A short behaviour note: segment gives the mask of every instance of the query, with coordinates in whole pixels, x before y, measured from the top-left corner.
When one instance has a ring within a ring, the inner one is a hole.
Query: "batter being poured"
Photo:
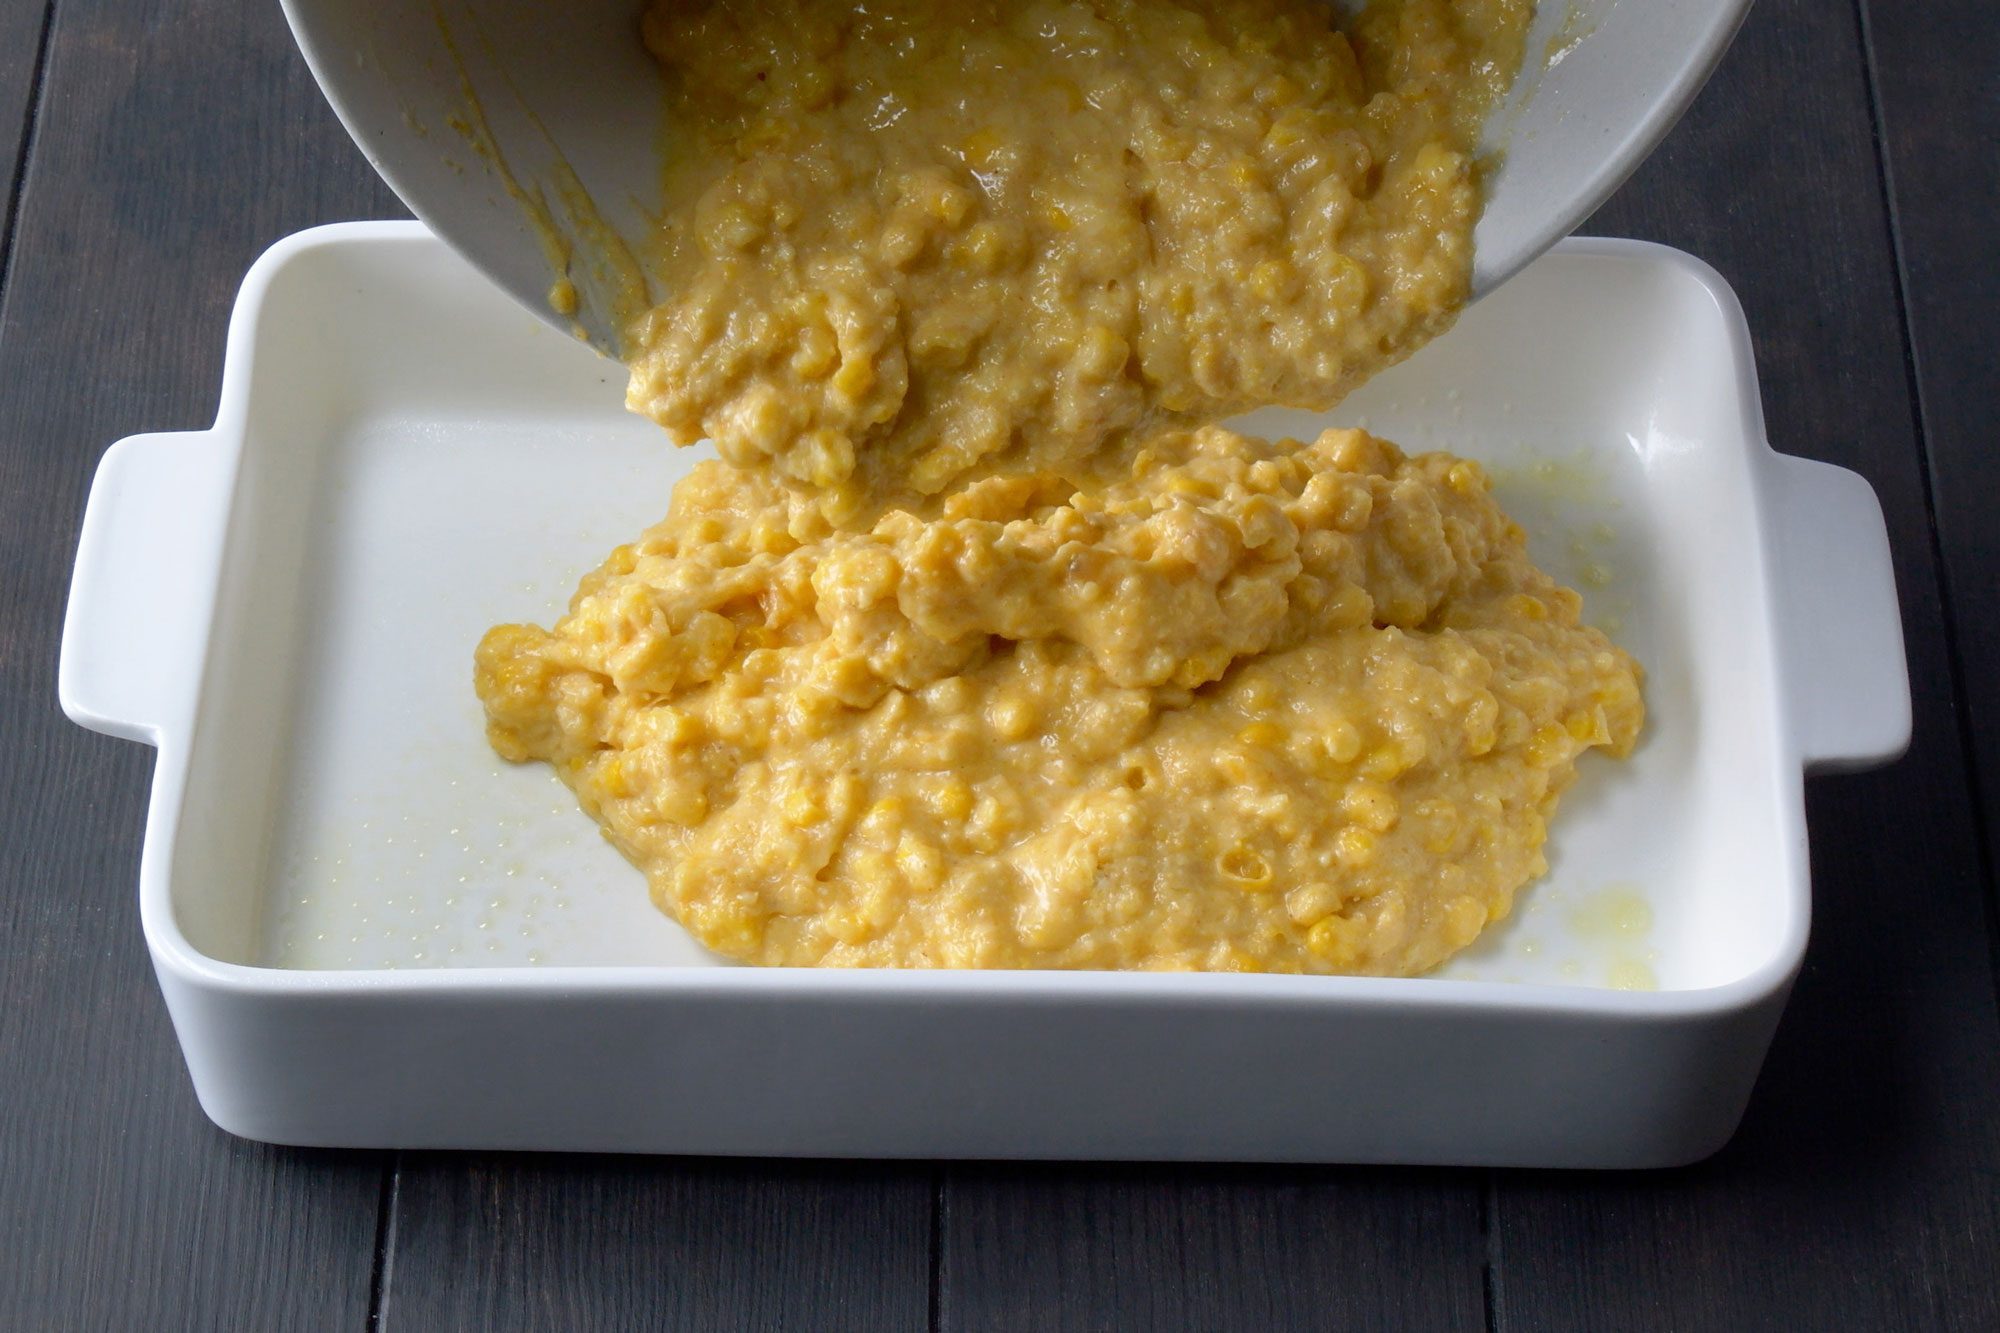
[[[1078,481],[1120,467],[1124,442],[1170,417],[1197,424],[1268,404],[1323,409],[1448,326],[1467,296],[1480,191],[1474,157],[1482,117],[1519,61],[1528,0],[1385,0],[1341,30],[1327,0],[1095,0],[1091,3],[907,0],[861,6],[816,0],[668,1],[650,9],[643,30],[672,87],[667,218],[654,262],[671,297],[629,331],[630,403],[683,444],[712,438],[725,459],[828,493],[837,517],[922,500],[993,470],[1055,471]]]
[[[1480,195],[1473,156],[1480,120],[1519,62],[1524,0],[1378,0],[1345,25],[1322,0],[1102,0],[1065,4],[751,2],[656,5],[643,29],[672,86],[668,210],[653,260],[672,296],[630,328],[631,401],[684,443],[712,437],[721,453],[677,487],[668,518],[591,574],[556,627],[499,626],[479,646],[476,681],[500,753],[550,762],[693,936],[727,956],[768,964],[1252,969],[1410,974],[1469,944],[1542,870],[1547,823],[1584,750],[1629,751],[1643,720],[1637,665],[1579,618],[1580,600],[1535,569],[1477,465],[1441,453],[1412,458],[1359,431],[1270,444],[1204,423],[1272,402],[1323,408],[1448,325],[1466,296]]]

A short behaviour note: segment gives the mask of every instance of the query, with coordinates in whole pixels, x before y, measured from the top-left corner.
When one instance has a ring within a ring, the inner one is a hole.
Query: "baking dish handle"
[[[75,723],[106,734],[158,745],[164,731],[184,732],[192,710],[225,527],[228,461],[220,440],[212,431],[139,435],[116,442],[100,460],[86,506],[62,637],[58,687],[62,708]]]
[[[1852,471],[1822,462],[1772,453],[1769,473],[1776,517],[1776,613],[1794,733],[1808,772],[1851,772],[1893,761],[1905,751],[1911,738],[1912,708],[1894,572],[1882,509],[1868,481]]]

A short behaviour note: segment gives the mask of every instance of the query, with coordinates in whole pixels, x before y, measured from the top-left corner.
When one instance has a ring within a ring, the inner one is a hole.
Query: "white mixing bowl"
[[[577,297],[575,321],[599,347],[615,347],[613,303],[620,281],[604,237],[644,235],[658,211],[658,72],[636,37],[639,0],[453,0],[283,0],[293,32],[323,90],[369,161],[420,218],[511,294],[565,328],[572,322],[551,310],[552,255],[568,255]],[[1542,0],[1515,95],[1490,124],[1489,146],[1503,154],[1477,238],[1475,290],[1487,293],[1577,225],[1623,181],[1684,110],[1740,24],[1750,0]]]

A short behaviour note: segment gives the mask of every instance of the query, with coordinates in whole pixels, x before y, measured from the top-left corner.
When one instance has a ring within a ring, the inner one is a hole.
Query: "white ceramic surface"
[[[61,701],[79,723],[160,748],[140,879],[143,926],[203,1105],[223,1127],[259,1139],[322,1144],[864,1155],[1224,1158],[1640,1166],[1711,1152],[1733,1128],[1802,952],[1809,917],[1801,771],[1882,761],[1906,743],[1910,711],[1886,540],[1873,493],[1853,474],[1768,450],[1741,313],[1715,274],[1676,252],[1629,242],[1567,242],[1339,412],[1414,447],[1447,446],[1486,459],[1545,564],[1584,587],[1588,609],[1647,665],[1650,735],[1629,764],[1589,760],[1555,827],[1550,878],[1528,890],[1518,915],[1439,976],[1414,980],[1079,973],[833,973],[720,966],[647,903],[642,878],[606,847],[545,769],[502,766],[486,750],[469,681],[471,645],[494,621],[552,617],[580,573],[660,513],[689,460],[620,408],[620,369],[532,320],[415,223],[328,227],[282,241],[251,270],[236,310],[216,427],[120,442],[101,465],[83,530],[63,647]],[[1273,412],[1251,424],[1299,435],[1326,420]]]
[[[515,192],[541,198],[554,228],[575,248],[580,321],[601,346],[615,345],[593,227],[579,222],[561,167],[566,163],[611,231],[642,236],[658,206],[658,74],[635,37],[639,0],[591,0],[555,8],[532,0],[283,0],[293,32],[325,94],[370,162],[414,212],[542,318],[554,320],[546,299],[552,276],[546,245]],[[1477,239],[1475,288],[1488,292],[1588,216],[1631,172],[1684,111],[1739,26],[1750,0],[1541,0],[1515,93],[1493,119],[1488,146],[1502,154]]]

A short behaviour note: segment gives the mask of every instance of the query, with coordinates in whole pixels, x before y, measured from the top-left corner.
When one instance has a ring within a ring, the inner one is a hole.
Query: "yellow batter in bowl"
[[[1269,403],[1323,409],[1448,326],[1468,294],[1480,190],[1473,158],[1484,114],[1519,64],[1530,0],[1375,0],[1343,26],[1328,0],[891,0],[861,5],[812,0],[658,0],[645,16],[644,38],[669,74],[669,211],[652,262],[670,296],[629,330],[630,402],[684,444],[712,438],[724,458],[825,492],[837,518],[911,506],[994,470],[1059,471],[1081,482],[1122,467],[1121,443],[1169,416],[1196,425]]]

